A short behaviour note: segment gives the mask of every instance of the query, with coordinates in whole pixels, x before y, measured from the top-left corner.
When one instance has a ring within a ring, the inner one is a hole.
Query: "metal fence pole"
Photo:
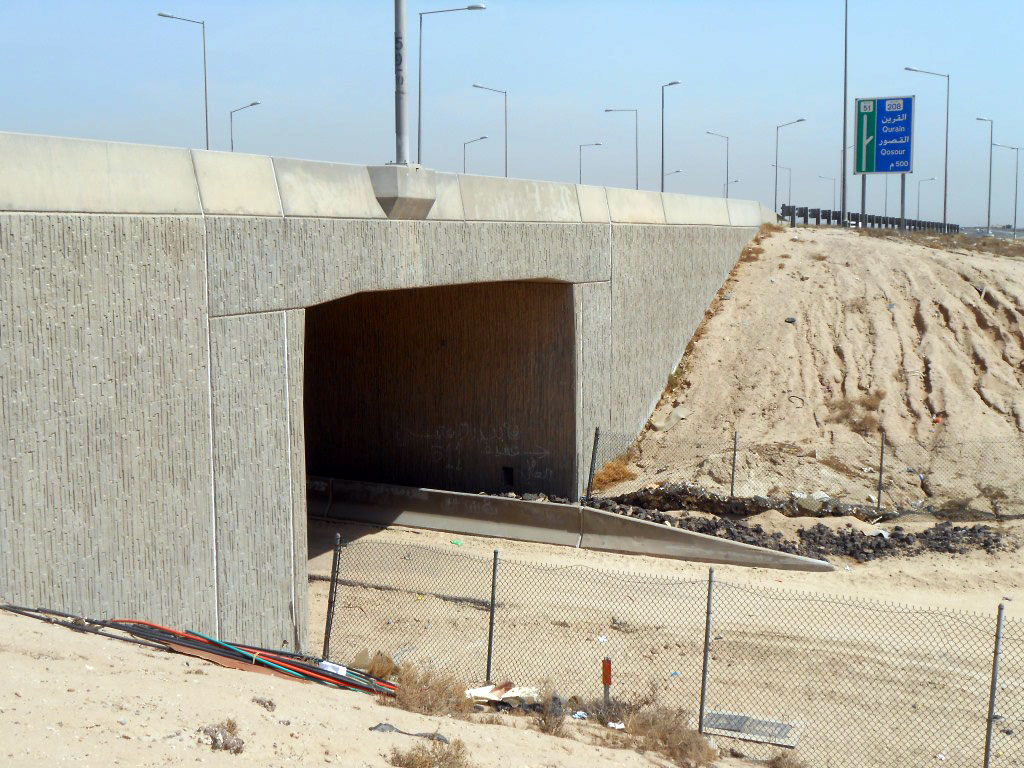
[[[592,447],[592,453],[587,486],[586,499],[589,500],[592,496],[592,490],[593,482],[596,470],[596,465],[598,450],[600,435],[600,428],[595,426],[594,437]]]
[[[709,568],[707,592],[706,618],[700,695],[698,724],[700,734],[704,733],[705,710],[710,651],[714,579],[714,567]]]
[[[738,445],[738,431],[734,431],[734,440],[732,456],[731,478],[730,483],[730,497],[735,497],[735,484],[736,464]]]
[[[1004,613],[1004,604],[1000,603],[998,607],[996,633],[994,647],[988,712],[984,759],[984,768],[990,768],[992,740],[992,735],[996,716],[995,711],[996,707],[1000,657],[1001,653],[1001,641]]]
[[[490,683],[492,679],[492,666],[496,600],[496,591],[499,555],[499,550],[494,550],[493,554],[492,575],[491,592],[489,616],[488,638],[485,682]]]
[[[877,495],[876,510],[876,514],[881,514],[881,509],[883,486],[884,464],[885,442],[885,434],[884,430],[881,430],[879,473]]]
[[[324,636],[322,658],[326,661],[329,657],[329,649],[337,587],[337,583],[341,548],[341,533],[336,533],[328,602]]]

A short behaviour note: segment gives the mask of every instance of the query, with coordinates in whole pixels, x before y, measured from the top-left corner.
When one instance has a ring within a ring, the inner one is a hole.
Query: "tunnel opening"
[[[572,285],[552,282],[502,282],[360,293],[306,309],[303,408],[307,476],[477,493],[541,493],[571,498],[575,496],[575,354]]]

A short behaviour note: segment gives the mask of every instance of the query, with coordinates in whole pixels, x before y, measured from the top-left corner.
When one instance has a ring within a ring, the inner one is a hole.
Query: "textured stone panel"
[[[293,575],[295,587],[295,625],[297,637],[297,647],[307,652],[313,650],[305,648],[307,640],[308,607],[307,603],[308,583],[307,563],[308,559],[305,447],[303,392],[304,377],[305,310],[293,310],[286,312],[288,393],[291,481]]]
[[[201,214],[198,192],[189,151],[184,149],[7,133],[0,133],[0,211],[166,214]]]
[[[611,351],[612,345],[611,322],[611,282],[577,284],[573,286],[576,334],[576,426],[577,444],[576,449],[577,487],[580,493],[585,493],[589,472],[595,427],[609,428],[611,411],[609,398],[611,378]]]
[[[451,490],[500,492],[513,489],[571,495],[575,486],[575,403],[572,287],[561,283],[496,283],[359,294],[306,310],[305,415],[308,467],[313,475]],[[512,483],[507,485],[503,467],[512,471]]]
[[[0,523],[0,595],[10,601],[102,616],[126,615],[216,632],[209,439],[208,360],[202,221],[197,217],[0,214]]]
[[[208,215],[282,216],[282,209],[272,162],[270,157],[235,153],[192,150],[192,154],[203,210]]]
[[[608,225],[582,224],[478,223],[234,217],[206,217],[212,315],[220,315],[308,307],[357,292],[482,282],[547,279],[573,283],[609,279]]]
[[[210,319],[214,438],[214,465],[219,623],[222,636],[269,647],[296,648],[295,620],[298,609],[294,576],[295,533],[290,450],[292,435],[289,424],[290,390],[287,316],[286,312]]]
[[[664,388],[668,376],[676,366],[711,301],[737,260],[742,248],[757,230],[753,228],[714,227],[653,227],[620,225],[612,227],[612,333],[611,428],[618,432],[637,432],[646,421]]]

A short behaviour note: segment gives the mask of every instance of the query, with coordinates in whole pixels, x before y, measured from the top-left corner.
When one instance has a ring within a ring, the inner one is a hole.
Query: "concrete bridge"
[[[129,614],[263,644],[298,647],[306,630],[306,474],[457,491],[539,491],[576,499],[585,480],[593,428],[639,431],[710,301],[759,225],[773,216],[758,203],[588,186],[438,173],[414,166],[364,167],[258,156],[0,133],[0,535],[0,598],[96,615]]]

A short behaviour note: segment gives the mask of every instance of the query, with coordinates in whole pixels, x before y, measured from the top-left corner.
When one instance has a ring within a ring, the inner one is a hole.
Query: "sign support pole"
[[[900,195],[900,223],[899,228],[902,232],[906,227],[905,213],[906,195],[906,173],[900,175],[901,184]]]
[[[860,222],[862,229],[866,224],[866,174],[862,174],[861,177],[862,181],[861,198],[861,222]]]

